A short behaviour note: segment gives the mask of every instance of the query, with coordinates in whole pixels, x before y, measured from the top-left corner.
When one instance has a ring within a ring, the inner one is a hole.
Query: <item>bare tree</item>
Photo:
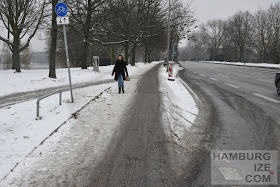
[[[93,30],[96,29],[95,26],[99,21],[99,17],[101,13],[102,11],[103,13],[102,6],[105,1],[106,0],[75,0],[73,1],[67,1],[70,9],[71,17],[71,23],[72,21],[71,28],[74,29],[83,39],[83,43],[82,50],[83,54],[81,57],[81,63],[82,69],[87,69],[88,65],[89,48],[90,42],[89,44],[90,39],[94,34]]]
[[[192,60],[197,61],[202,60],[207,58],[207,50],[208,46],[206,42],[204,42],[208,39],[206,34],[202,31],[199,31],[194,33],[194,37],[188,43],[185,49],[186,50],[181,53],[184,53],[188,56],[184,58],[188,60]]]
[[[0,19],[3,23],[8,33],[7,39],[1,36],[0,35],[0,39],[8,44],[10,49],[12,52],[12,59],[13,69],[16,69],[17,72],[21,72],[20,67],[20,53],[29,46],[31,40],[35,35],[39,27],[41,22],[44,17],[44,11],[46,4],[46,0],[42,1],[38,0],[0,0]],[[21,45],[22,39],[27,35],[29,36],[25,44]],[[9,36],[12,35],[12,38]]]
[[[272,40],[272,30],[273,30],[271,22],[269,19],[269,17],[267,11],[261,10],[259,10],[254,16],[254,20],[253,25],[254,33],[252,39],[254,48],[257,52],[259,54],[259,58],[261,62],[265,63],[268,57],[269,49],[271,48]]]
[[[248,47],[250,46],[252,37],[253,30],[252,27],[253,17],[248,11],[244,12],[239,11],[241,12],[236,13],[234,16],[229,19],[228,30],[229,28],[228,32],[230,33],[231,40],[233,44],[236,58],[234,59],[237,61],[245,62],[245,54]]]
[[[206,35],[205,39],[205,43],[211,50],[211,55],[210,59],[230,61],[240,61],[245,62],[249,61],[260,62],[269,62],[280,63],[280,3],[276,3],[271,5],[268,9],[261,9],[252,16],[248,11],[244,12],[240,11],[231,17],[225,20],[211,20],[204,24],[200,29]],[[194,52],[195,46],[199,46],[198,43],[191,41],[186,50],[194,56]]]
[[[128,59],[130,53],[132,56],[132,60],[131,64],[134,65],[135,64],[136,50],[137,47],[142,45],[144,41],[148,40],[159,35],[165,31],[162,29],[163,19],[164,15],[162,9],[161,0],[138,0],[136,1],[118,0],[106,2],[104,15],[102,21],[98,24],[101,26],[100,30],[96,29],[94,31],[99,38],[93,38],[92,41],[96,41],[104,45],[116,46],[117,45],[123,45],[125,53],[125,59]]]
[[[194,35],[195,34],[191,31],[198,26],[195,26],[196,18],[195,19],[194,14],[191,10],[191,3],[187,3],[184,7],[182,0],[174,0],[172,5],[171,12],[171,29],[170,44],[169,49],[174,43],[178,44],[180,40],[185,39],[193,39]]]
[[[204,23],[201,27],[201,30],[205,33],[206,39],[206,43],[211,50],[212,61],[213,59],[215,62],[219,49],[221,48],[223,41],[223,34],[224,30],[223,21],[221,20],[215,19],[213,20],[209,20],[205,25]]]
[[[150,62],[153,56],[158,56],[159,51],[164,51],[166,41],[167,21],[166,23],[167,14],[165,1],[161,0],[111,0],[107,1],[97,0],[84,0],[80,1],[76,0],[72,1],[67,1],[70,11],[70,18],[71,24],[67,29],[68,37],[71,37],[71,43],[69,43],[69,51],[71,62],[75,67],[82,63],[82,68],[86,68],[90,59],[90,55],[100,53],[105,54],[105,49],[111,53],[112,62],[116,53],[125,53],[125,59],[132,56],[130,64],[134,65],[136,61],[136,52],[145,49],[146,59]],[[188,37],[190,33],[190,28],[194,21],[191,11],[187,11],[179,0],[176,0],[174,8],[173,26],[172,24],[173,33],[172,42],[177,42],[181,39]],[[58,39],[58,48],[62,42]],[[58,35],[62,34],[58,31]],[[78,59],[81,62],[77,63]]]
[[[280,25],[280,3],[276,3],[276,4],[271,6],[268,10],[268,15],[269,21],[272,25],[272,30],[271,28],[272,33],[271,34],[272,40],[271,45],[272,43],[271,49],[271,53],[274,63],[275,63],[279,64],[280,62]]]

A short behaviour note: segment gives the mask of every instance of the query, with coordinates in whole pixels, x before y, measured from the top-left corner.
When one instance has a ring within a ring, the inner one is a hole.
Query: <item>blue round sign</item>
[[[57,4],[55,8],[55,11],[58,16],[62,17],[66,16],[68,12],[68,8],[66,4],[65,3],[61,3],[61,2]]]

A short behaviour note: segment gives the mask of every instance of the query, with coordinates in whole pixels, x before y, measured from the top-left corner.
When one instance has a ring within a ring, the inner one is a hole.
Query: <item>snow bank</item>
[[[185,134],[193,124],[198,114],[198,108],[192,96],[188,91],[184,85],[183,81],[179,81],[181,79],[175,78],[175,81],[167,81],[168,75],[165,67],[161,67],[159,73],[160,85],[160,89],[163,94],[162,99],[162,104],[163,103],[162,107],[164,124],[170,125],[170,130],[172,139],[176,141],[182,140]],[[177,71],[181,69],[178,65],[174,65],[174,78],[176,77]]]
[[[8,95],[13,93],[30,91],[52,87],[56,87],[69,84],[68,76],[68,72],[67,67],[63,69],[57,69],[56,72],[57,78],[55,79],[49,78],[48,75],[49,74],[48,69],[40,70],[24,70],[20,73],[14,73],[14,70],[0,70],[0,83],[1,87],[0,92],[0,96]],[[105,80],[112,79],[111,72],[112,74],[113,65],[110,66],[100,66],[99,72],[94,72],[92,68],[93,67],[83,70],[80,68],[71,68],[72,85],[74,84],[86,82],[90,82],[98,80],[100,81]],[[128,71],[129,75],[133,75],[140,70],[147,67],[152,64],[136,63],[136,66],[128,65]]]
[[[0,117],[1,121],[0,126],[0,180],[15,166],[19,163],[36,147],[59,126],[78,110],[93,98],[107,88],[114,85],[112,83],[104,85],[94,86],[86,88],[74,90],[75,103],[70,103],[70,92],[63,92],[62,96],[63,98],[63,102],[61,106],[58,105],[58,94],[41,101],[40,107],[40,112],[43,117],[42,120],[36,120],[36,100],[25,102],[1,109],[0,110]]]
[[[280,64],[275,64],[259,63],[245,63],[245,64],[241,62],[227,62],[211,61],[201,61],[204,62],[210,63],[221,64],[228,64],[242,66],[257,67],[275,68],[279,68],[280,70]]]
[[[114,92],[117,91],[117,83],[109,83],[111,84],[106,84],[88,87],[74,90],[74,97],[75,103],[70,103],[70,91],[62,93],[63,102],[61,106],[57,105],[59,101],[58,94],[41,101],[40,107],[40,114],[43,118],[40,120],[36,120],[36,100],[24,102],[0,109],[0,159],[0,180],[8,174],[9,174],[12,169],[20,163],[44,140],[57,128],[71,117],[73,113],[85,106],[87,103],[106,89],[113,86]],[[156,63],[149,64],[137,63],[136,67],[129,67],[128,71],[131,77],[135,77],[125,84],[133,86],[137,79],[137,77],[141,75],[156,64]],[[77,69],[72,72],[81,72],[80,76],[87,80],[88,80],[96,76],[93,80],[98,81],[103,78],[101,75],[112,79],[111,74],[112,67],[104,67],[103,71],[100,73],[89,72]],[[95,121],[94,125],[98,126],[108,122],[103,117],[98,110],[105,111],[103,110],[109,106],[101,102],[100,106],[91,108],[87,114],[89,116],[95,116],[100,113],[99,121]],[[35,76],[46,72],[39,70],[40,71],[34,70],[27,73],[36,80]],[[28,86],[28,89],[33,89],[38,86],[40,86],[40,83],[35,83]],[[53,86],[47,79],[44,86]],[[58,80],[62,80],[62,75],[67,75],[66,69],[65,71]],[[24,74],[13,74],[8,76],[20,76]],[[25,77],[23,81],[31,81]],[[67,80],[60,82],[67,84]],[[118,121],[115,117],[113,121]],[[79,122],[73,120],[75,124]],[[129,98],[127,93],[125,96]],[[103,123],[98,123],[103,120]],[[133,96],[133,90],[131,94]],[[87,120],[93,120],[91,118]],[[108,72],[109,76],[106,75]]]

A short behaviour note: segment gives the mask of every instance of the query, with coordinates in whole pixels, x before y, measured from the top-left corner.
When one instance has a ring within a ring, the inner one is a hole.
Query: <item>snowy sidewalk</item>
[[[40,70],[24,70],[20,73],[14,73],[14,70],[0,70],[0,83],[1,87],[0,92],[0,97],[6,95],[22,92],[26,92],[31,91],[62,86],[69,84],[68,76],[68,72],[67,68],[62,69],[56,69],[57,78],[53,79],[48,77],[48,69]],[[111,75],[114,65],[109,66],[100,66],[99,71],[101,72],[94,72],[91,66],[87,69],[82,70],[81,68],[71,68],[72,84],[76,84],[90,82],[94,82],[108,80],[113,80]],[[128,66],[129,73],[132,77],[138,71],[142,69],[146,69],[149,65],[149,64],[140,63],[136,63],[136,66]]]
[[[57,75],[57,79],[52,79],[48,77],[48,70],[23,70],[23,74],[19,73],[13,73],[13,70],[0,70],[0,83],[3,88],[4,89],[0,89],[0,108],[16,104],[21,102],[39,98],[52,92],[59,90],[59,89],[63,91],[69,90],[68,73],[67,69],[58,69]],[[108,83],[114,82],[111,73],[114,66],[100,66],[100,72],[93,72],[91,68],[83,70],[76,68],[71,68],[72,74],[72,79],[73,89],[81,88]],[[129,65],[128,67],[131,78],[138,75],[138,71],[148,68],[152,64],[136,63],[136,66]]]
[[[75,103],[70,103],[70,96],[69,91],[61,93],[63,101],[62,106],[58,106],[58,95],[54,95],[42,101],[41,100],[40,108],[41,120],[36,120],[36,100],[32,100],[13,105],[0,109],[0,120],[1,118],[0,127],[0,181],[5,176],[10,173],[10,171],[24,160],[29,153],[30,153],[56,129],[61,125],[67,122],[70,117],[75,117],[75,113],[86,105],[90,101],[106,89],[113,86],[114,89],[117,83],[104,84],[81,88],[74,90],[74,95]],[[137,62],[136,67],[128,67],[129,74],[131,75],[132,81],[127,83],[130,84],[132,82],[157,63],[148,64],[138,63]],[[112,67],[110,67],[110,71],[101,71],[98,75],[104,75],[109,72],[110,79],[114,79],[111,75]],[[12,74],[9,76],[18,76],[18,74]],[[94,74],[94,72],[89,72]]]
[[[0,182],[0,186],[72,186],[79,184],[78,186],[86,186],[92,183],[92,177],[88,171],[92,171],[101,161],[108,152],[108,146],[114,136],[118,136],[117,133],[124,122],[123,116],[127,116],[126,110],[135,105],[135,96],[139,91],[137,84],[144,73],[158,63],[154,63],[137,72],[137,76],[129,82],[125,82],[126,94],[117,94],[117,87],[116,83],[89,87],[75,90],[76,98],[81,98],[73,104],[69,103],[70,94],[63,96],[64,102],[61,107],[57,107],[58,104],[47,101],[42,105],[42,111],[43,119],[39,121],[35,121],[34,101],[18,104],[5,109],[0,109],[0,114],[5,111],[2,117],[9,116],[4,125],[0,124],[0,133],[10,133],[6,137],[1,140],[7,141],[0,143],[0,151],[9,150],[6,152],[1,152],[0,167],[1,175],[4,176],[9,173],[9,175]],[[167,74],[164,70],[164,68],[160,68],[159,78],[160,82],[161,102],[157,105],[162,107],[163,126],[171,126],[171,131],[166,130],[166,136],[173,139],[179,146],[184,146],[183,140],[186,133],[191,133],[192,127],[197,115],[198,111],[194,100],[186,89],[184,84],[178,79],[174,82],[167,81]],[[40,146],[40,142],[43,140],[61,124],[63,124],[59,130],[51,136]],[[110,86],[114,86],[101,94],[96,100],[91,100],[102,91]],[[140,133],[144,142],[147,135]],[[9,172],[16,164],[18,166],[11,172]],[[75,113],[73,117],[68,120],[72,113]],[[148,89],[146,94],[151,94]],[[168,135],[173,133],[172,138]],[[180,162],[180,166],[185,164]],[[77,108],[80,111],[76,113]],[[21,115],[18,113],[24,111]],[[23,120],[27,122],[22,124]],[[135,147],[136,153],[138,148]]]

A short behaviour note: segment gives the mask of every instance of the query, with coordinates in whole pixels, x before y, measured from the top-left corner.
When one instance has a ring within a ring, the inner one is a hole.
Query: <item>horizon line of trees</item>
[[[131,65],[135,65],[137,53],[143,53],[144,62],[148,62],[159,57],[159,53],[167,50],[168,6],[167,2],[163,0],[64,0],[69,9],[68,15],[70,19],[70,25],[67,26],[67,35],[71,67],[80,67],[85,70],[90,64],[92,56],[102,56],[111,58],[111,63],[114,63],[114,58],[117,53],[123,53],[126,60],[130,59]],[[56,78],[55,70],[58,63],[65,64],[65,51],[62,28],[57,26],[56,19],[55,6],[59,0],[0,0],[0,20],[8,34],[6,37],[0,35],[0,40],[6,43],[12,54],[12,68],[20,73],[21,61],[21,57],[20,53],[27,48],[38,30],[46,30],[47,42],[47,46],[49,53],[49,77]],[[191,37],[191,30],[195,22],[191,9],[190,4],[184,5],[181,0],[174,0],[171,9],[171,32],[169,49],[173,43],[177,43],[184,38]],[[28,40],[22,44],[23,38],[28,36]]]
[[[240,11],[227,19],[213,19],[201,25],[199,30],[195,34],[195,39],[190,41],[187,46],[179,50],[186,52],[184,56],[181,56],[181,60],[200,60],[223,61],[241,62],[245,63],[250,62],[280,64],[280,2],[273,4],[267,9],[261,9],[253,14],[247,11]]]

